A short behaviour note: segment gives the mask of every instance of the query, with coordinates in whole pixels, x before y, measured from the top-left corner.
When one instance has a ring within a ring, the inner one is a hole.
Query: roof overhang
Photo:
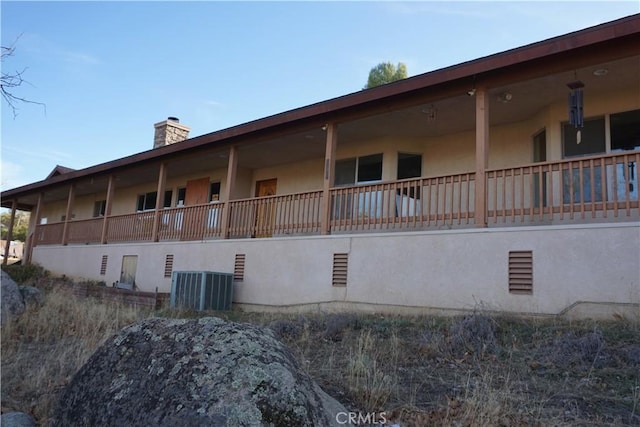
[[[422,74],[389,84],[357,92],[281,113],[186,140],[182,142],[154,149],[79,170],[67,170],[63,173],[50,175],[47,179],[2,192],[2,207],[10,207],[13,199],[40,192],[63,183],[70,183],[84,178],[106,176],[135,165],[154,164],[179,155],[190,155],[206,148],[218,147],[222,150],[233,144],[245,144],[302,131],[331,122],[340,123],[422,103],[426,95],[434,99],[461,95],[474,86],[489,88],[569,70],[592,63],[603,62],[640,55],[640,13],[625,18],[474,60]],[[32,204],[18,204],[19,209],[31,209]]]

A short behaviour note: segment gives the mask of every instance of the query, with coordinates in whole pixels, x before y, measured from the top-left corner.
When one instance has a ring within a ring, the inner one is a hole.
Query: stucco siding
[[[236,283],[234,303],[270,306],[284,306],[323,303],[361,303],[376,306],[418,307],[451,310],[469,310],[480,309],[505,312],[555,314],[578,302],[625,304],[640,304],[640,285],[639,254],[640,223],[626,223],[467,230],[288,238],[228,240],[147,244],[43,246],[34,248],[33,260],[56,274],[63,274],[80,279],[103,280],[109,285],[119,279],[123,255],[138,255],[137,285],[141,290],[170,292],[171,279],[163,277],[165,255],[174,255],[174,270],[203,270],[233,273],[235,254],[246,255],[244,281]],[[508,292],[508,253],[513,250],[530,250],[533,254],[533,291],[531,295],[517,295]],[[346,288],[332,287],[332,263],[334,253],[348,253],[348,279]],[[109,256],[106,275],[98,274],[103,255]]]

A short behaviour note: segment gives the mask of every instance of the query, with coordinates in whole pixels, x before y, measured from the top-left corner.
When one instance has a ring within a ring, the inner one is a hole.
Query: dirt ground
[[[406,317],[349,313],[289,315],[262,314],[234,311],[223,313],[201,313],[166,310],[133,314],[107,327],[104,320],[124,310],[105,308],[103,303],[92,302],[91,310],[83,308],[86,302],[64,296],[56,307],[53,300],[29,315],[33,324],[41,311],[45,325],[19,324],[2,331],[2,412],[21,411],[33,414],[43,426],[59,393],[103,338],[84,336],[99,328],[106,336],[143,316],[192,317],[214,315],[234,321],[258,324],[268,327],[282,340],[297,358],[302,368],[330,394],[355,413],[370,416],[368,420],[408,426],[609,426],[640,425],[640,321],[620,318],[609,322],[582,321],[572,322],[559,319],[528,319],[492,316],[481,311],[458,317]],[[72,315],[78,318],[76,327],[65,311],[70,303],[81,307]],[[74,360],[55,349],[70,348],[82,355]],[[54,281],[48,279],[39,283],[50,293]],[[60,320],[66,327],[56,325],[53,313],[59,313]],[[102,323],[95,327],[90,323],[99,317]],[[49,305],[51,312],[43,313]]]

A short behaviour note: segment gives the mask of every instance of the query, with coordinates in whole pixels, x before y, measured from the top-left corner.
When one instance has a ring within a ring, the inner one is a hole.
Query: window
[[[334,182],[335,186],[350,185],[357,183],[365,183],[379,181],[382,179],[382,165],[383,153],[355,158],[345,159],[336,161],[335,170],[335,178]]]
[[[396,199],[396,216],[403,217],[420,214],[421,210],[421,206],[419,200],[421,187],[414,183],[408,184],[402,184],[403,188],[397,190]],[[400,180],[420,177],[422,174],[422,155],[418,154],[398,153],[397,174],[397,179]]]
[[[635,162],[620,162],[615,165],[607,165],[604,169],[599,165],[593,166],[593,172],[589,166],[563,171],[563,203],[598,202],[605,200],[624,200],[627,196],[632,200],[638,200],[638,179]],[[564,123],[562,128],[563,148],[564,157],[581,156],[606,152],[605,137],[607,131],[604,117],[586,120],[584,127],[579,132],[571,125]],[[609,133],[611,141],[611,151],[630,150],[640,148],[640,109],[612,114],[609,118]],[[608,182],[612,183],[606,188],[602,188],[602,174],[606,174]],[[580,185],[581,180],[584,188],[581,192]],[[573,192],[569,191],[573,185]]]
[[[178,189],[178,196],[176,200],[176,206],[184,206],[186,194],[186,187],[184,187]]]
[[[339,186],[352,185],[356,183],[360,184],[371,183],[382,180],[382,165],[383,153],[336,161],[334,185]],[[345,194],[334,198],[332,202],[333,206],[332,213],[334,218],[344,219],[353,218],[379,218],[381,215],[382,201],[382,191],[367,191],[361,192],[354,198],[352,194]]]
[[[209,199],[210,202],[214,202],[219,201],[220,197],[220,182],[213,182],[210,184]]]
[[[93,216],[94,218],[99,217],[101,217],[105,215],[106,205],[106,200],[102,200],[94,202]]]
[[[640,110],[629,111],[610,115],[611,149],[614,150],[631,150],[640,148]]]
[[[605,121],[603,117],[585,120],[583,128],[577,129],[568,123],[564,123],[562,129],[563,151],[564,157],[574,157],[606,152],[605,139]],[[591,180],[592,172],[589,167],[577,168],[570,170],[563,170],[563,203],[598,202],[602,201],[603,197],[601,182],[601,166],[593,166],[593,184]],[[582,178],[583,190],[579,187]],[[591,198],[593,185],[594,200]],[[573,186],[573,194],[569,189]]]
[[[422,166],[422,155],[418,154],[398,153],[397,176],[398,180],[420,177],[422,174],[421,168]]]
[[[606,152],[605,139],[605,121],[603,117],[591,119],[585,120],[583,128],[577,129],[572,125],[568,123],[563,123],[562,131],[563,149],[564,158],[568,157],[581,156]]]
[[[138,196],[137,211],[153,210],[155,208],[157,197],[157,192],[155,191],[144,194]],[[172,190],[166,190],[165,193],[163,207],[167,208],[171,206]]]
[[[630,200],[639,200],[639,193],[638,164],[634,161],[626,161],[619,160],[616,165],[606,165],[608,181],[613,183],[607,190],[609,200],[623,200],[628,196]],[[640,110],[634,110],[610,115],[611,151],[640,149]]]

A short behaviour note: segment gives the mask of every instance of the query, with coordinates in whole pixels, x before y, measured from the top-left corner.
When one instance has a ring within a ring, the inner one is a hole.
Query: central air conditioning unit
[[[225,311],[231,310],[233,295],[233,274],[207,271],[174,271],[172,277],[171,300],[170,299],[171,308],[183,308],[192,309],[200,311],[208,310]]]

